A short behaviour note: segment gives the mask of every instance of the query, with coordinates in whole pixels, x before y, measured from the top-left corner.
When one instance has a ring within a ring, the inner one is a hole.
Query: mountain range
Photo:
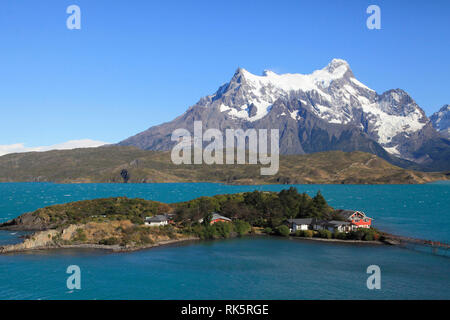
[[[122,146],[134,146],[146,150],[171,150],[175,144],[171,139],[172,131],[183,128],[193,132],[193,121],[202,121],[204,129],[213,128],[223,131],[228,128],[241,129],[280,129],[280,154],[305,154],[332,150],[368,152],[379,156],[396,165],[406,168],[433,171],[450,170],[449,105],[445,106],[429,119],[409,94],[400,89],[392,89],[380,94],[371,89],[356,79],[348,63],[341,59],[333,59],[326,67],[309,74],[277,74],[271,71],[265,71],[262,76],[255,75],[242,68],[238,69],[229,82],[219,87],[215,93],[202,98],[184,113],[172,121],[151,128],[119,143]]]
[[[442,107],[439,111],[433,114],[430,118],[430,120],[435,128],[445,137],[449,139],[450,139],[450,105],[447,104]]]

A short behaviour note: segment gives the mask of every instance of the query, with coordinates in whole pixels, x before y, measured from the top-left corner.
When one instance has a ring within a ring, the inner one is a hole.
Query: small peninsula
[[[262,192],[258,191],[202,197],[184,202],[169,204],[141,199],[131,199],[124,197],[88,200],[50,206],[27,213],[0,225],[0,230],[30,231],[22,243],[0,246],[0,253],[11,253],[24,251],[60,248],[94,248],[118,251],[130,251],[184,241],[204,239],[219,239],[242,236],[249,234],[256,235],[292,236],[303,238],[354,242],[358,241],[381,242],[385,235],[371,226],[371,219],[359,211],[345,210],[336,210],[329,206],[319,191],[313,198],[305,193],[299,194],[296,188],[292,187],[278,192]]]

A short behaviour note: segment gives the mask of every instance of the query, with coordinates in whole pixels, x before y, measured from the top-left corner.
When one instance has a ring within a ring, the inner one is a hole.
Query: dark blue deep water
[[[447,256],[388,246],[336,244],[274,238],[245,238],[210,242],[197,242],[130,253],[109,253],[93,250],[58,250],[0,256],[0,299],[450,299],[450,252]],[[438,183],[425,185],[297,185],[298,190],[314,195],[319,189],[334,208],[358,209],[373,217],[375,226],[390,233],[449,242],[450,238],[450,183]],[[89,184],[69,185],[38,183],[0,183],[0,223],[23,213],[54,204],[89,199],[117,196],[137,197],[165,202],[185,201],[199,196],[257,190],[278,191],[289,186],[229,186],[218,184]],[[70,265],[79,265],[82,273],[82,289],[70,291],[66,286],[66,268]],[[378,265],[381,269],[381,290],[368,290],[366,284],[367,276],[366,270],[369,265]],[[0,231],[0,245],[20,241],[21,233]]]

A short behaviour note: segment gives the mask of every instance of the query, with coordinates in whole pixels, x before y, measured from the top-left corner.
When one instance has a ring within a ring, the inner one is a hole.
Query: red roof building
[[[346,210],[339,213],[344,216],[348,222],[349,221],[356,228],[370,228],[372,223],[373,218],[371,218],[365,215],[366,214],[360,211]]]

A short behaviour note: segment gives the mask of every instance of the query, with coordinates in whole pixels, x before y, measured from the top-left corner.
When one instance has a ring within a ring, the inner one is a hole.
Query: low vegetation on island
[[[346,240],[350,239],[372,241],[381,239],[382,234],[373,228],[354,230],[348,233],[325,230],[316,230],[292,231],[286,221],[297,218],[312,218],[325,221],[334,220],[344,220],[339,211],[329,206],[319,191],[313,198],[305,193],[299,194],[296,188],[291,187],[280,192],[262,192],[258,191],[202,197],[184,202],[169,204],[141,199],[131,199],[123,197],[82,201],[46,207],[23,215],[0,225],[0,229],[34,231],[22,244],[0,247],[0,252],[7,252],[36,249],[78,246],[85,246],[123,250],[131,250],[163,244],[194,239],[216,239],[243,236],[249,234],[268,234],[273,235]],[[167,225],[149,226],[146,222],[149,217],[166,216],[168,221]],[[212,212],[229,221],[212,221]]]

